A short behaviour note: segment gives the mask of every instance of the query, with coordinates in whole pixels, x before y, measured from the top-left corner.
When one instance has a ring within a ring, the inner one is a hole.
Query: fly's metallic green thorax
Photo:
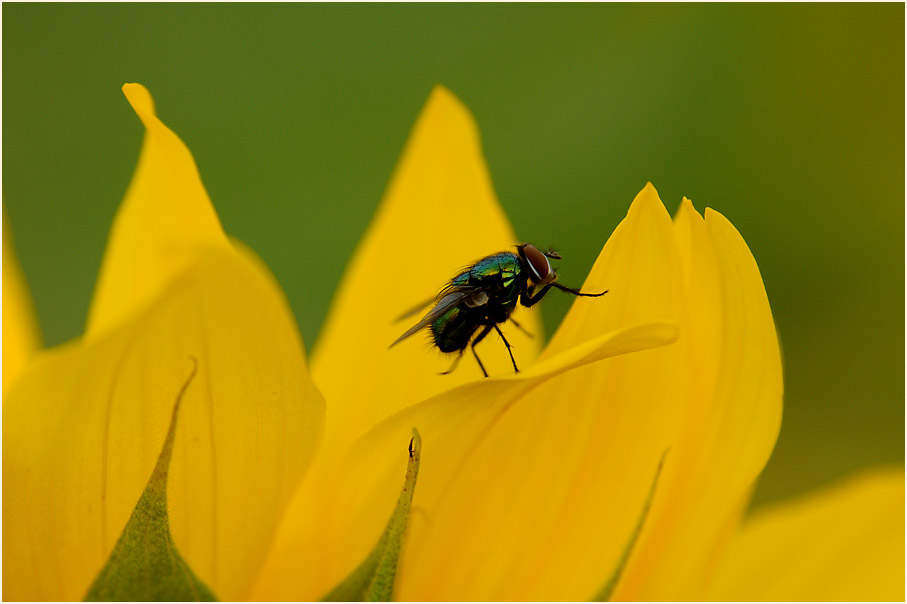
[[[475,345],[493,329],[497,331],[509,352],[515,371],[519,371],[507,341],[498,325],[509,320],[515,323],[511,317],[518,301],[527,308],[533,306],[553,287],[580,296],[601,296],[607,291],[596,294],[585,293],[556,283],[556,274],[547,259],[561,259],[552,251],[542,252],[530,243],[517,246],[517,252],[500,252],[481,259],[459,273],[446,285],[436,299],[434,308],[392,344],[392,346],[423,328],[428,327],[435,345],[443,352],[460,352],[457,361],[469,345],[486,378],[487,373],[475,351]]]
[[[515,305],[520,293],[520,280],[524,281],[528,278],[523,272],[518,255],[508,252],[502,252],[482,259],[459,274],[451,280],[451,287],[476,287],[485,289],[489,298],[494,297],[497,304],[510,304]]]

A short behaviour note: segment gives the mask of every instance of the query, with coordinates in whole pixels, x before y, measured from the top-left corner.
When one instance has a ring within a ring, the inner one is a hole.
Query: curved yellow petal
[[[872,471],[796,501],[783,503],[764,510],[745,522],[742,532],[734,538],[726,556],[719,561],[714,577],[704,596],[708,600],[753,601],[903,601],[905,597],[905,526],[904,521],[905,487],[903,469]]]
[[[378,211],[349,264],[312,357],[312,373],[329,403],[327,439],[338,429],[352,438],[398,409],[465,382],[482,377],[473,359],[465,359],[452,375],[440,375],[454,360],[428,348],[425,333],[419,333],[389,349],[389,345],[420,319],[427,309],[401,321],[397,319],[410,308],[433,297],[458,269],[482,257],[519,244],[497,200],[481,151],[478,130],[466,107],[445,88],[435,87],[416,123]],[[540,325],[537,313],[523,309],[514,315],[537,338],[529,338],[518,329],[504,329],[520,365],[528,366],[537,354]],[[491,375],[513,371],[505,347],[493,335],[477,348]]]
[[[139,161],[131,183],[114,221],[89,313],[86,336],[93,337],[150,303],[174,276],[186,268],[189,249],[201,246],[228,246],[218,218],[203,186],[192,156],[184,144],[155,114],[154,103],[148,91],[139,84],[125,84],[122,91],[145,126],[145,136]]]
[[[504,453],[486,450],[500,423],[508,423],[515,408],[523,404],[523,395],[556,376],[602,359],[670,343],[678,335],[673,324],[653,323],[606,334],[517,373],[508,373],[468,383],[406,408],[388,418],[359,440],[352,451],[343,456],[324,492],[310,495],[329,499],[332,504],[319,515],[318,522],[325,538],[313,553],[304,554],[302,559],[284,556],[277,563],[280,572],[269,572],[262,582],[270,586],[255,596],[267,595],[276,599],[315,599],[325,594],[363,560],[381,533],[399,492],[400,461],[414,427],[423,438],[423,463],[415,493],[404,550],[407,559],[429,555],[433,559],[424,563],[446,578],[450,570],[440,550],[450,547],[455,554],[460,543],[450,541],[446,533],[451,516],[457,518],[461,539],[495,530],[495,517],[474,514],[476,499],[484,496],[484,485],[476,485],[477,491],[461,493],[450,486],[460,480],[464,465],[473,464],[495,467]],[[401,574],[394,599],[408,599],[409,578]],[[514,478],[503,471],[492,479],[509,485]],[[483,544],[488,549],[499,541],[496,536],[493,543]],[[433,593],[443,599],[447,592],[439,591]]]
[[[739,233],[723,216],[709,209],[704,220],[685,199],[674,222],[684,271],[685,295],[681,308],[686,330],[678,342],[675,362],[683,370],[683,381],[676,385],[675,403],[683,410],[672,436],[670,456],[647,524],[614,595],[614,599],[697,599],[712,563],[726,545],[726,535],[735,528],[757,478],[772,451],[780,426],[783,388],[780,351],[769,304],[756,262]]]
[[[19,374],[31,356],[41,345],[40,331],[28,287],[17,258],[11,231],[4,211],[2,220],[3,224],[3,268],[2,279],[3,283],[2,306],[3,321],[2,387],[4,392]]]
[[[188,151],[180,145],[157,148],[146,140],[146,163],[140,165],[105,261],[105,269],[135,273],[122,287],[131,288],[146,269],[156,284],[153,290],[143,286],[144,298],[116,289],[117,280],[107,281],[95,307],[98,330],[92,336],[48,352],[31,364],[3,400],[3,543],[4,599],[80,600],[110,552],[149,477],[166,432],[175,396],[192,367],[191,356],[198,360],[198,373],[182,401],[169,480],[170,525],[176,545],[194,572],[223,600],[246,597],[282,515],[314,452],[323,422],[323,402],[309,376],[296,326],[282,293],[267,269],[247,251],[230,246],[223,234],[195,236],[204,228],[162,233],[165,220],[156,213],[170,207],[180,216],[214,215],[197,182],[179,200],[160,197],[183,195],[169,176],[190,172]],[[160,139],[174,141],[163,125],[146,115]],[[151,223],[145,235],[119,227],[137,228],[141,217]],[[134,101],[140,114],[148,107]]]

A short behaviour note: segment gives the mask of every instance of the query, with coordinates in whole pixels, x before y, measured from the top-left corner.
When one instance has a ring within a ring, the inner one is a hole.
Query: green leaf
[[[197,370],[197,360],[192,358],[194,364],[192,372],[180,390],[173,408],[171,423],[162,449],[150,478],[107,562],[96,578],[85,597],[85,601],[216,601],[216,596],[193,573],[176,548],[169,529],[167,505],[167,483],[180,402]]]
[[[640,536],[649,513],[656,489],[668,451],[666,450],[661,457],[645,501],[633,530],[616,565],[607,580],[591,601],[605,602],[609,601],[618,582],[624,570],[637,541]]]
[[[413,436],[409,446],[409,458],[404,485],[395,509],[382,535],[373,550],[364,561],[330,592],[321,601],[391,601],[399,557],[408,520],[409,512],[419,468],[421,453],[421,439],[417,430],[413,428]]]

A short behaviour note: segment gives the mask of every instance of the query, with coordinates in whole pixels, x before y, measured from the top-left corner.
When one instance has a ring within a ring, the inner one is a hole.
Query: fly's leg
[[[608,290],[598,293],[581,292],[580,290],[564,286],[556,282],[551,282],[546,285],[539,291],[532,295],[525,291],[520,296],[520,302],[523,306],[530,307],[534,305],[542,299],[551,287],[570,293],[576,296],[587,297],[598,297],[608,293]]]
[[[463,355],[465,348],[462,350],[460,350],[459,354],[455,359],[453,363],[449,369],[444,372],[441,372],[440,375],[444,375],[452,373],[454,371]]]
[[[530,307],[534,305],[542,299],[552,286],[552,283],[549,283],[536,293],[531,295],[528,290],[524,290],[520,295],[520,303],[526,307]]]
[[[474,356],[477,362],[485,377],[487,378],[488,374],[484,367],[475,350],[475,346],[490,332],[491,328],[492,327],[487,325],[482,328],[477,337],[473,341],[471,345],[471,349]]]
[[[511,317],[508,319],[519,329],[525,334],[529,337],[535,337],[531,333],[526,330],[521,324],[517,322]]]
[[[580,290],[564,286],[554,281],[551,285],[559,290],[567,292],[577,296],[588,297],[598,297],[602,296],[608,292],[608,290],[598,293],[582,292]]]
[[[516,364],[511,350],[511,346],[504,336],[499,328],[496,323],[493,327],[497,332],[505,344],[511,359],[515,372],[520,372]]]

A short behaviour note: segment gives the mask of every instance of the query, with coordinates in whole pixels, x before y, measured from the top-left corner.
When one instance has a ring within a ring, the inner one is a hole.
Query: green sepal
[[[167,483],[180,402],[197,369],[197,360],[191,374],[182,387],[173,408],[171,423],[163,447],[151,476],[108,560],[92,584],[84,599],[88,601],[216,601],[214,594],[202,581],[197,578],[177,550],[170,533],[167,506]]]
[[[663,453],[658,465],[648,493],[633,530],[614,568],[606,581],[591,601],[603,602],[610,601],[613,592],[624,570],[632,552],[641,534],[650,510],[668,450]]]
[[[391,601],[399,558],[408,521],[410,508],[419,468],[421,453],[421,439],[417,430],[413,428],[413,436],[409,446],[409,458],[404,485],[395,508],[383,533],[376,545],[364,561],[322,599],[323,601]]]

